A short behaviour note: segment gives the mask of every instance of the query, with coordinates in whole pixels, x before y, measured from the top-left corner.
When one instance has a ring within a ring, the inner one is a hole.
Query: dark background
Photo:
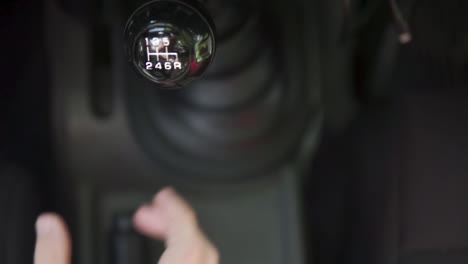
[[[325,113],[323,135],[316,159],[311,161],[310,175],[304,187],[305,224],[312,238],[309,247],[316,263],[467,263],[468,257],[468,116],[468,1],[424,1],[400,1],[413,34],[413,41],[392,52],[396,39],[387,40],[382,29],[393,23],[388,5],[382,4],[368,17],[369,21],[345,34],[343,46],[321,45],[323,61],[331,54],[344,47],[350,50],[353,59],[346,71],[352,76],[352,85],[343,86],[333,85],[330,79],[343,78],[333,66],[324,66],[323,106]],[[41,1],[25,0],[5,0],[0,3],[0,155],[0,206],[0,263],[30,263],[34,238],[31,234],[35,216],[39,211],[56,209],[55,191],[49,183],[55,167],[52,148],[51,98],[47,56],[44,45],[43,5]],[[344,94],[351,94],[346,100],[339,100]],[[370,2],[360,1],[363,6]]]

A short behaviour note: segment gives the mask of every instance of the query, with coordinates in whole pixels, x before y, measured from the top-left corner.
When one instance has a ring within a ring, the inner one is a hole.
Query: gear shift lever
[[[206,70],[213,59],[216,47],[215,40],[215,28],[211,18],[202,4],[196,0],[153,0],[141,6],[130,16],[125,29],[125,40],[128,57],[140,75],[162,88],[179,88],[184,87],[201,76]]]

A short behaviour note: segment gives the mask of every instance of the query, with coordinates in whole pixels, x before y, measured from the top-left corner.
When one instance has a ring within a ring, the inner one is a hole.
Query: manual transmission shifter
[[[215,51],[215,27],[208,13],[200,2],[196,0],[155,0],[147,3],[137,9],[128,20],[125,31],[125,39],[129,59],[135,67],[138,73],[148,80],[163,88],[180,88],[201,77],[213,59]]]

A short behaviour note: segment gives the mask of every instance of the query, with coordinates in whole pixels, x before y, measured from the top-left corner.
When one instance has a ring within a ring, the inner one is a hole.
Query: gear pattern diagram
[[[146,70],[164,70],[168,71],[175,70],[182,70],[182,64],[179,60],[179,56],[177,52],[173,52],[169,51],[169,47],[171,43],[168,37],[155,37],[151,38],[145,38],[147,59],[146,64]]]

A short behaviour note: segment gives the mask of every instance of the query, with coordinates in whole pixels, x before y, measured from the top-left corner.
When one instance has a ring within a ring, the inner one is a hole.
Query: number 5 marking
[[[170,42],[168,37],[164,37],[162,41],[164,46],[166,46],[166,47],[170,45]]]

